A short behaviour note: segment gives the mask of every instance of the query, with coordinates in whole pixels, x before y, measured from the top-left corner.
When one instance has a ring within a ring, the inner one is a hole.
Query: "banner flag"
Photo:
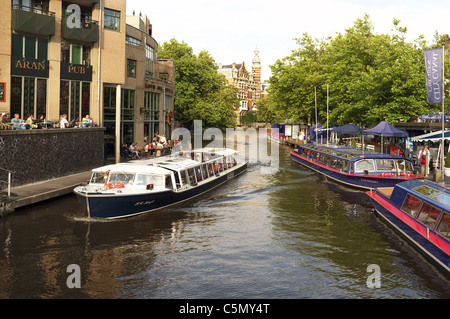
[[[442,48],[437,49],[425,50],[425,67],[427,79],[427,103],[442,103],[442,100],[444,91],[442,85],[442,53]]]
[[[443,99],[443,65],[442,67],[443,59],[443,48],[436,48],[438,49],[425,50],[426,83],[427,91],[427,103],[442,103]]]

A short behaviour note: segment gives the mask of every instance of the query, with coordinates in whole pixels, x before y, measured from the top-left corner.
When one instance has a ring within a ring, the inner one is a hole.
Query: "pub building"
[[[88,113],[96,125],[105,128],[105,156],[114,156],[122,143],[137,142],[140,146],[156,134],[170,136],[173,126],[173,98],[175,89],[174,82],[174,63],[170,60],[157,60],[158,45],[152,34],[152,26],[148,18],[143,14],[126,16],[126,0],[12,0],[0,2],[0,15],[4,22],[0,26],[3,36],[0,51],[0,112],[19,113],[24,120],[29,113],[38,118],[42,113],[50,121],[58,122],[61,114],[67,114],[69,122],[78,122]],[[120,126],[115,126],[119,120]]]

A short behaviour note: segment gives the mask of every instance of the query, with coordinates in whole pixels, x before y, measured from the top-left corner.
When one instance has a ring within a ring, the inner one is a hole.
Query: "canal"
[[[121,220],[109,221],[87,219],[74,194],[17,211],[14,215],[0,219],[0,298],[51,298],[196,299],[249,298],[266,299],[356,298],[433,299],[450,297],[449,281],[445,278],[413,248],[374,215],[365,193],[340,186],[291,162],[288,147],[281,145],[279,167],[251,163],[247,172],[217,189],[202,197],[162,211]],[[79,288],[69,289],[70,264],[79,267]],[[369,265],[376,265],[380,271],[380,288],[374,288],[368,284],[371,274]]]

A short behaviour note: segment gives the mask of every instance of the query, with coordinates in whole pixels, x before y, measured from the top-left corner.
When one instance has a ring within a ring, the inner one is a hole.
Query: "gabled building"
[[[259,50],[255,48],[254,57],[252,61],[252,67],[251,71],[247,70],[245,63],[239,64],[233,63],[229,65],[218,64],[218,72],[225,75],[229,84],[238,88],[239,90],[238,96],[240,100],[240,108],[237,112],[238,122],[241,114],[250,111],[257,111],[255,104],[258,100],[262,98],[261,69],[261,63],[259,55]]]

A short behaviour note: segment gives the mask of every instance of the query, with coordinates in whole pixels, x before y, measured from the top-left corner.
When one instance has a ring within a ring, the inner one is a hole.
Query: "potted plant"
[[[445,176],[450,176],[450,155],[447,155],[446,160],[445,158],[444,168],[444,172]]]

